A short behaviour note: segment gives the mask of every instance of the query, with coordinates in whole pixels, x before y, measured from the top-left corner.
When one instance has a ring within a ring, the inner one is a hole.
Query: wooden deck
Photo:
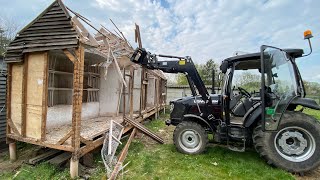
[[[99,117],[90,119],[82,120],[81,123],[81,129],[80,136],[87,140],[93,140],[97,137],[102,135],[106,133],[109,129],[111,120],[121,123],[123,122],[123,118],[122,114],[119,114],[119,116],[113,117]],[[71,131],[72,126],[71,121],[69,124],[65,124],[57,127],[52,128],[48,128],[46,134],[46,139],[45,143],[52,144],[56,144],[70,131]],[[71,140],[69,139],[62,144],[65,145],[71,145]],[[134,114],[134,118],[138,117],[140,115],[138,114]]]

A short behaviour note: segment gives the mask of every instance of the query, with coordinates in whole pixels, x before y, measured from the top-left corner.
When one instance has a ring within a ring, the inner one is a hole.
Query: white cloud
[[[169,1],[170,6],[168,9],[161,6],[159,1],[118,1],[96,0],[95,6],[109,12],[132,42],[133,40],[133,22],[140,24],[143,41],[145,47],[157,53],[162,53],[182,55],[191,55],[197,63],[202,62],[210,58],[220,61],[224,58],[230,56],[236,51],[244,51],[249,52],[258,51],[261,44],[269,44],[286,47],[306,47],[302,39],[301,35],[304,29],[311,27],[316,30],[320,29],[316,20],[318,12],[316,8],[316,1],[305,1],[293,2],[288,0],[282,1],[266,1],[265,5],[262,2],[249,0],[245,1],[195,1],[191,0],[183,1]]]
[[[115,29],[109,21],[109,17],[115,22],[132,44],[134,44],[134,22],[139,23],[141,31],[143,46],[149,50],[155,53],[179,55],[191,55],[196,63],[203,63],[211,57],[218,62],[232,55],[235,51],[254,52],[258,52],[261,44],[267,44],[285,48],[291,47],[308,49],[307,43],[303,39],[302,34],[305,29],[311,29],[314,33],[313,46],[315,50],[319,49],[320,43],[320,26],[319,19],[320,13],[319,9],[320,5],[320,1],[312,0],[303,0],[299,1],[285,0],[278,1],[274,0],[257,1],[255,0],[204,0],[200,1],[194,0],[185,0],[181,1],[175,0],[98,0],[90,1],[81,0],[77,1],[64,1],[69,7],[90,19],[96,26],[102,24],[111,29]],[[161,1],[166,1],[169,7],[163,7]],[[32,5],[38,4],[33,1]],[[312,77],[308,75],[309,80]]]

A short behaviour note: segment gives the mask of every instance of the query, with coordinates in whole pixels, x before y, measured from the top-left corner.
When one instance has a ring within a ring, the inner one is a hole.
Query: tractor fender
[[[308,98],[296,97],[291,101],[290,105],[299,105],[313,109],[318,110],[320,110],[320,106],[317,104],[315,100]]]
[[[192,121],[197,123],[199,122],[204,123],[209,127],[212,132],[214,132],[213,129],[209,123],[203,118],[199,116],[192,114],[186,114],[185,116],[184,114],[183,121]]]
[[[257,119],[262,113],[261,103],[258,103],[256,104],[248,110],[249,111],[245,114],[244,119],[244,127],[250,127]]]

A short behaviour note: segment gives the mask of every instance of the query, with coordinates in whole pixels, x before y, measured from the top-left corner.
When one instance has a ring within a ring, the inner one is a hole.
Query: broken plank
[[[129,147],[136,133],[136,128],[133,128],[133,129],[129,138],[125,146],[122,150],[117,163],[112,173],[110,178],[108,179],[111,180],[115,180],[118,174],[121,169],[120,169],[127,155]]]
[[[54,156],[60,152],[61,152],[61,151],[53,149],[50,150],[44,153],[33,158],[29,159],[28,163],[32,165],[35,165],[39,163],[48,159],[49,159]]]
[[[61,145],[62,144],[73,135],[73,131],[71,128],[68,133],[56,143],[59,145]]]
[[[80,136],[80,141],[85,144],[87,145],[92,143],[94,141],[83,138],[85,137]]]
[[[61,154],[57,156],[56,156],[51,159],[47,161],[48,163],[56,166],[61,166],[62,164],[70,159],[72,154],[69,152],[65,152]]]
[[[76,59],[77,60],[79,61],[78,58],[69,51],[66,49],[63,50],[64,54],[68,57],[68,59],[74,63]]]
[[[127,117],[124,117],[124,120],[128,122],[132,125],[138,129],[142,132],[150,137],[161,144],[165,144],[164,143],[163,139],[154,133],[152,132],[140,123]]]

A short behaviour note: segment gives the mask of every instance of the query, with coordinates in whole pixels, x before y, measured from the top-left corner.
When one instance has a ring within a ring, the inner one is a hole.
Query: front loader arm
[[[193,84],[195,85],[198,90],[198,91],[202,98],[206,103],[211,103],[211,100],[208,92],[195,66],[190,56],[183,57],[164,55],[156,55],[146,51],[145,49],[137,48],[131,58],[131,61],[149,69],[153,69],[162,70],[163,72],[170,73],[181,73],[186,74],[189,83],[193,96],[196,96]],[[174,59],[176,60],[172,60],[158,61],[157,57],[162,57],[167,58]]]

